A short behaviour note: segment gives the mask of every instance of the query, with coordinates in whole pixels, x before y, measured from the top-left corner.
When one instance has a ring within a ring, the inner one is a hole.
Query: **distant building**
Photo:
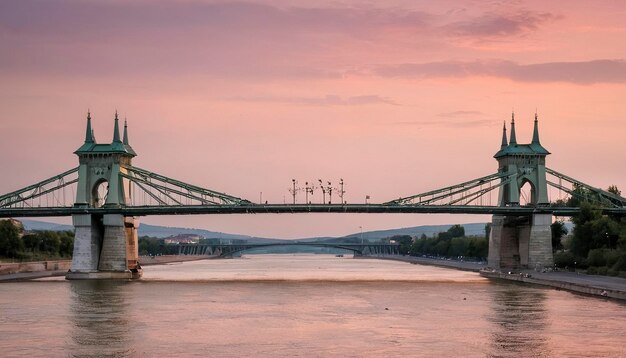
[[[198,244],[203,237],[198,235],[192,234],[180,234],[182,235],[172,236],[168,237],[164,239],[164,243],[167,244],[171,244],[175,245],[182,244]]]

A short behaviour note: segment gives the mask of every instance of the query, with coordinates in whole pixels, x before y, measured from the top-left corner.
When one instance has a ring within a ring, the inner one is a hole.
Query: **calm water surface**
[[[368,356],[393,357],[397,356],[540,357],[626,357],[626,305],[618,302],[548,289],[486,281],[473,273],[389,261],[342,258],[320,255],[253,255],[241,259],[202,261],[146,267],[142,281],[120,283],[108,282],[52,280],[0,284],[0,357],[124,357],[183,356],[187,357],[294,356],[298,357],[333,356],[351,357]]]

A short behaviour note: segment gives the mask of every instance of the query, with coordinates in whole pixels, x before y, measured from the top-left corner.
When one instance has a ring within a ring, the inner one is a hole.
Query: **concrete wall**
[[[127,250],[127,244],[124,217],[118,214],[110,214],[103,217],[104,233],[102,249],[98,266],[98,270],[105,271],[128,271],[126,254]]]
[[[552,248],[552,236],[551,232],[552,216],[551,214],[534,214],[532,218],[532,223],[529,246],[529,256],[528,267],[532,269],[547,267],[552,267],[554,263]]]
[[[492,224],[489,242],[489,249],[488,266],[494,268],[535,268],[552,267],[553,261],[551,235],[551,228],[552,218],[551,214],[535,214],[530,218],[530,222],[519,217],[510,217],[494,215],[492,219]]]
[[[0,263],[0,274],[7,274],[27,272],[55,271],[64,270],[62,271],[69,270],[71,266],[71,260],[60,260],[58,261],[38,261],[34,262],[14,263]]]
[[[125,217],[124,219],[126,242],[126,248],[127,268],[134,271],[138,266],[138,232],[139,220],[134,217]]]
[[[102,228],[98,218],[91,215],[73,215],[72,219],[75,230],[75,236],[72,260],[72,271],[77,272],[90,272],[97,271],[102,241]]]

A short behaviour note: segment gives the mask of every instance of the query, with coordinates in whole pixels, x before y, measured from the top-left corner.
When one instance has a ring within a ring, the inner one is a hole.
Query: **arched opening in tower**
[[[536,198],[536,192],[534,187],[531,181],[525,180],[520,188],[520,206],[535,206],[537,201]]]
[[[91,206],[96,208],[101,207],[105,204],[107,199],[109,187],[108,181],[104,180],[99,180],[94,186],[92,193],[92,199]]]

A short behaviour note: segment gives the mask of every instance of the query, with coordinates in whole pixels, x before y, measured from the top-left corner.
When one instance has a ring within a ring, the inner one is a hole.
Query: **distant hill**
[[[26,219],[20,219],[24,226],[24,229],[30,231],[40,230],[55,231],[73,231],[74,229],[73,225],[60,224],[52,223],[41,221]]]
[[[257,243],[264,243],[278,241],[282,241],[278,239],[261,238],[243,235],[215,232],[201,229],[170,227],[145,224],[140,224],[139,229],[139,236],[148,236],[162,238],[184,234],[191,234],[205,237],[206,238],[231,239],[242,239]],[[30,230],[73,231],[74,229],[72,225],[58,224],[35,220],[26,219],[21,220],[26,230]]]
[[[245,235],[233,234],[219,232],[215,232],[202,229],[171,227],[143,224],[139,225],[139,236],[148,236],[162,238],[184,234],[191,234],[205,237],[206,238],[229,239],[236,239],[247,240],[250,242],[261,243],[278,241],[282,241],[278,239],[268,238],[262,238]]]
[[[420,237],[423,233],[427,236],[431,237],[440,232],[446,231],[453,225],[425,225],[423,226],[409,227],[405,228],[382,230],[362,232],[362,238],[365,240],[377,240],[397,235],[407,235]],[[462,224],[465,230],[465,234],[468,236],[480,236],[485,235],[485,223],[472,223],[468,224]],[[354,238],[361,239],[361,233],[359,232],[339,238],[316,238],[306,240],[308,241],[335,241],[338,239]]]
[[[254,243],[280,242],[285,240],[272,238],[262,238],[250,236],[217,232],[202,229],[171,227],[143,224],[139,225],[139,235],[161,238],[183,234],[191,234],[201,236],[208,238],[231,239],[242,239]],[[420,226],[386,230],[366,231],[362,233],[363,239],[370,240],[377,240],[397,235],[403,235],[420,236],[423,234],[430,237],[447,230],[453,225],[425,225]],[[22,220],[22,222],[26,230],[46,230],[59,231],[74,230],[72,225],[59,224],[27,219]],[[479,236],[485,234],[485,223],[461,224],[465,229],[465,234],[469,236]],[[301,239],[296,241],[306,242],[335,241],[346,238],[361,239],[361,232],[339,237],[316,237]],[[574,225],[570,222],[566,222],[565,225],[570,234]]]

